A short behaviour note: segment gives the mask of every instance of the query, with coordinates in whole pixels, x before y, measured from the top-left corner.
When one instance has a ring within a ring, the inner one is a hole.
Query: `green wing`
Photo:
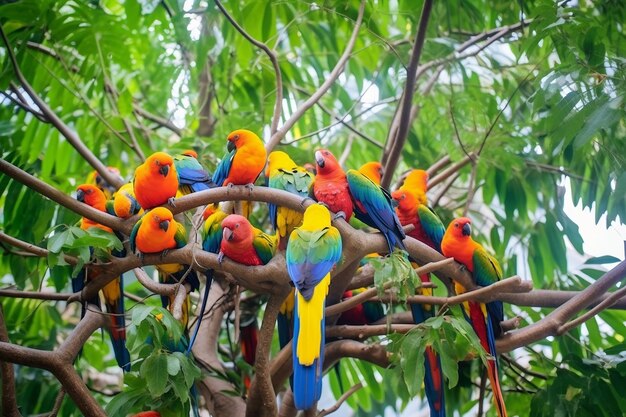
[[[267,264],[271,259],[276,251],[277,243],[276,236],[272,236],[265,233],[260,230],[255,228],[254,230],[255,236],[253,242],[253,246],[257,254],[263,263],[263,264]]]
[[[176,248],[180,248],[184,247],[187,243],[187,234],[185,228],[183,224],[177,222],[177,229],[174,237],[176,244]]]
[[[497,260],[486,252],[484,248],[481,246],[474,251],[473,259],[474,275],[477,285],[483,286],[487,286],[494,283],[502,278],[502,270]]]
[[[117,216],[116,215],[114,208],[114,201],[112,200],[107,200],[105,206],[105,211],[109,214],[113,216]]]
[[[136,240],[138,231],[141,226],[143,220],[142,216],[136,223],[133,228],[129,237],[130,248],[133,253],[136,251]]]
[[[434,244],[437,250],[441,253],[441,242],[445,233],[445,228],[441,220],[435,212],[430,207],[423,205],[419,205],[417,211],[420,222],[425,233]]]

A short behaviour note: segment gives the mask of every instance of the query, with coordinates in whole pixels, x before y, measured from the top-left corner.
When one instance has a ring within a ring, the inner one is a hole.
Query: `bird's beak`
[[[316,151],[315,153],[315,157],[316,163],[320,168],[324,168],[325,162],[325,160],[321,152],[320,151]]]
[[[467,223],[463,225],[462,230],[462,234],[465,236],[470,236],[471,234],[471,227],[469,223]]]
[[[85,194],[83,190],[77,190],[76,199],[80,202],[84,203],[84,198]]]
[[[236,147],[236,146],[234,142],[229,140],[227,144],[227,148],[228,152],[232,152]]]
[[[164,220],[159,223],[159,228],[166,232],[168,230],[170,222],[169,220]]]
[[[159,169],[159,173],[165,177],[168,175],[170,169],[169,165],[162,165]]]
[[[399,206],[399,201],[394,198],[393,198],[391,202],[392,206],[393,207],[395,208]]]
[[[227,227],[224,227],[223,230],[223,239],[227,241],[228,241],[232,240],[234,233],[232,230]]]

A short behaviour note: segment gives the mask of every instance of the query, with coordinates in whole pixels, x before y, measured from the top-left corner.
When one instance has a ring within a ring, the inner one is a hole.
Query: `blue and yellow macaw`
[[[471,236],[471,219],[464,217],[453,219],[446,230],[441,246],[443,255],[447,257],[452,257],[458,262],[462,264],[471,272],[476,285],[484,287],[493,284],[502,278],[502,270],[497,260],[486,252],[483,246],[473,240]],[[487,372],[492,388],[494,400],[499,417],[506,417],[507,413],[499,380],[495,343],[495,338],[502,333],[501,324],[504,318],[503,305],[501,301],[495,301],[485,304],[474,301],[463,302],[463,308],[467,319],[474,329],[484,349],[491,356],[488,360]],[[455,288],[458,295],[464,293],[466,288],[455,282]]]
[[[404,249],[403,239],[405,238],[405,234],[391,202],[391,196],[385,189],[378,185],[365,175],[357,170],[351,169],[346,173],[349,189],[354,205],[354,212],[357,218],[371,227],[378,229],[386,238],[390,254],[397,247]]]
[[[301,197],[308,197],[313,181],[313,175],[305,169],[297,165],[285,152],[279,151],[272,151],[268,157],[266,172],[269,187],[272,188],[290,192]],[[270,203],[269,208],[270,221],[278,235],[279,243],[279,249],[285,250],[288,238],[294,228],[301,224],[303,215],[298,211],[283,207],[278,206]]]
[[[341,258],[342,240],[338,230],[331,225],[331,215],[327,208],[320,204],[313,204],[305,210],[302,226],[294,230],[290,237],[286,253],[286,262],[289,275],[296,288],[295,293],[294,325],[293,336],[293,387],[294,401],[296,408],[303,410],[311,408],[321,396],[323,363],[325,338],[325,300],[330,282],[330,272]]]
[[[209,172],[203,168],[197,158],[198,156],[196,152],[192,150],[186,150],[181,154],[174,156],[174,164],[178,175],[179,185],[179,190],[183,196],[184,195],[216,187]]]

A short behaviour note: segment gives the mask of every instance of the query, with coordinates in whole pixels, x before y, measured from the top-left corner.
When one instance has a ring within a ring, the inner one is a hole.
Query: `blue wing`
[[[213,182],[218,186],[222,186],[224,182],[228,176],[232,165],[232,162],[236,152],[236,148],[234,150],[224,156],[224,157],[217,166],[212,178]]]

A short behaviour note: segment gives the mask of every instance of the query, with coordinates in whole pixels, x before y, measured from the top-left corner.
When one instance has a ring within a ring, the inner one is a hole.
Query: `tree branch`
[[[433,2],[432,0],[425,0],[423,6],[409,65],[407,72],[407,77],[402,100],[400,106],[400,119],[397,133],[394,137],[390,150],[389,156],[384,162],[385,169],[381,183],[382,188],[388,188],[399,159],[400,154],[406,140],[410,126],[409,124],[413,95],[415,90],[415,85],[418,65],[426,35],[426,30],[429,20]]]
[[[2,231],[0,231],[0,241],[5,242],[12,246],[20,248],[27,252],[40,257],[48,257],[49,251],[36,245],[29,243],[8,235]],[[78,261],[74,256],[64,255],[64,259],[68,264],[72,265],[76,265]],[[2,160],[0,160],[1,165]]]
[[[0,373],[2,377],[2,405],[3,415],[10,417],[21,417],[17,403],[15,384],[15,377],[12,363],[0,361]],[[10,343],[6,326],[4,319],[2,304],[0,304],[0,342],[6,343]]]
[[[303,103],[298,107],[281,128],[271,135],[270,141],[265,145],[268,152],[272,150],[282,140],[285,135],[310,107],[319,101],[322,96],[326,93],[342,72],[350,56],[356,41],[357,37],[363,18],[365,6],[365,0],[361,0],[357,19],[351,36],[342,55],[335,66],[322,85]]]
[[[16,57],[4,30],[0,26],[0,34],[5,44],[10,61],[17,79],[33,101],[37,105],[41,112],[50,122],[67,140],[79,153],[108,183],[117,187],[121,187],[125,182],[110,172],[107,168],[84,144],[76,133],[59,118],[59,117],[34,90],[25,78],[19,67]]]
[[[317,417],[323,417],[328,415],[338,410],[339,408],[350,396],[363,387],[363,384],[360,382],[351,387],[344,393],[340,397],[335,404],[327,409],[321,410],[317,415]]]

